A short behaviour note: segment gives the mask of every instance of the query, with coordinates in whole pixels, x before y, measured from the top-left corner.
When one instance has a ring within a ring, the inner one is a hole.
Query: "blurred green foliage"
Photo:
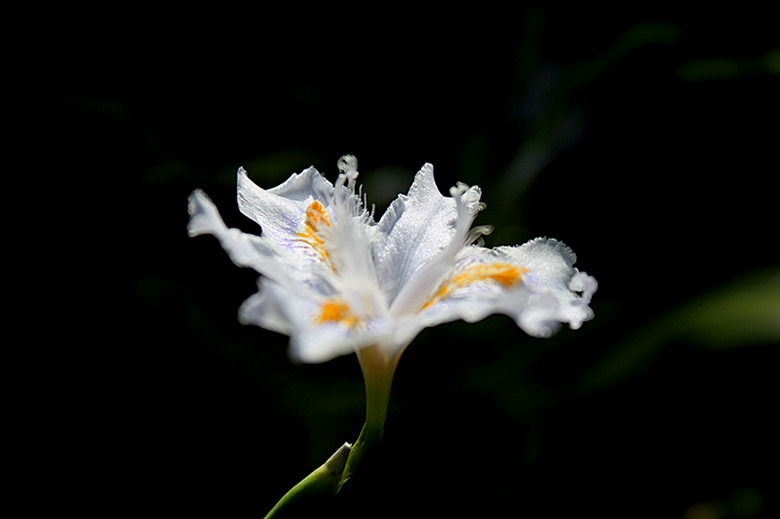
[[[683,342],[709,348],[722,349],[761,344],[775,344],[780,342],[780,270],[776,269],[755,271],[739,276],[725,284],[682,303],[628,334],[611,349],[604,364],[590,370],[586,378],[585,386],[603,387],[612,385],[621,379],[637,375],[637,371],[648,365],[652,359],[663,348]]]

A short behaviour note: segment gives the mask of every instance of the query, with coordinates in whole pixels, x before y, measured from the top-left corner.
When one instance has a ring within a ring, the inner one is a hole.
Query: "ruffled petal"
[[[239,321],[243,324],[252,324],[281,334],[290,335],[294,330],[294,324],[289,318],[283,304],[285,300],[283,287],[277,283],[266,278],[259,278],[258,283],[258,292],[245,301],[239,309]]]
[[[403,287],[412,276],[450,245],[458,230],[458,225],[464,223],[458,209],[455,197],[446,197],[441,194],[434,180],[432,165],[426,163],[417,174],[407,195],[400,195],[390,206],[376,226],[373,248],[379,282],[388,302],[392,304]],[[466,231],[480,207],[479,200],[481,192],[478,187],[472,187],[461,194],[467,214]]]
[[[197,190],[190,195],[189,204],[190,221],[188,225],[189,235],[213,234],[217,238],[232,260],[239,266],[252,268],[261,274],[285,286],[300,286],[327,296],[335,291],[332,281],[332,272],[316,251],[304,241],[296,241],[296,237],[290,237],[288,247],[280,247],[279,242],[274,243],[265,233],[261,236],[244,233],[237,229],[227,227],[221,217],[216,207],[204,192]]]
[[[539,337],[547,337],[556,331],[562,323],[567,323],[573,330],[579,327],[594,316],[588,304],[597,287],[595,279],[573,267],[576,257],[569,248],[557,240],[540,238],[518,247],[498,247],[494,249],[473,246],[463,249],[459,255],[454,269],[422,308],[418,317],[427,327],[458,319],[474,322],[496,312],[511,316],[526,333]]]
[[[324,316],[324,309],[338,301],[342,305],[341,300],[334,298],[325,298],[315,293],[285,287],[269,280],[263,280],[259,283],[260,291],[244,302],[239,312],[239,318],[242,323],[255,325],[290,336],[290,357],[297,361],[309,363],[323,362],[338,356],[356,351],[361,348],[382,343],[393,344],[394,322],[380,317],[369,317],[350,314]]]
[[[188,208],[190,216],[188,227],[189,236],[208,234],[214,235],[219,241],[234,263],[240,266],[253,268],[260,273],[283,282],[287,276],[276,260],[274,252],[265,239],[257,236],[243,233],[236,229],[231,229],[226,226],[216,207],[206,194],[200,190],[195,190],[190,197]]]
[[[329,208],[334,189],[333,185],[311,166],[299,174],[294,172],[285,182],[274,188],[266,190],[259,187],[249,178],[244,168],[239,168],[237,175],[237,200],[240,211],[260,225],[264,236],[275,245],[285,247],[289,245],[289,238],[302,230],[307,207],[316,199]]]
[[[294,174],[286,181],[273,189],[265,190],[259,187],[249,179],[244,168],[238,170],[238,187],[237,202],[242,213],[260,225],[263,237],[269,245],[290,268],[310,272],[326,279],[332,269],[319,235],[323,231],[315,226],[327,227],[335,187],[323,177],[313,168],[309,168],[298,174]]]
[[[328,361],[338,356],[355,352],[361,349],[375,345],[392,344],[392,336],[393,323],[384,319],[376,318],[363,323],[359,330],[351,330],[338,323],[332,323],[315,326],[301,326],[291,335],[290,350],[290,357],[301,362],[311,363]]]

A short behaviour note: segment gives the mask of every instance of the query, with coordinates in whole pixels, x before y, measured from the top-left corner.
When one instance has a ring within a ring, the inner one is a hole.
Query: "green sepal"
[[[321,506],[338,492],[342,482],[342,475],[352,448],[349,443],[345,443],[323,464],[287,492],[277,503],[265,517],[267,519],[276,519],[288,517],[300,517],[307,512],[314,510]]]
[[[383,433],[383,428],[370,428],[367,422],[363,427],[357,441],[354,444],[346,461],[341,480],[338,486],[338,491],[347,482],[357,469],[358,465],[377,448],[381,440]]]

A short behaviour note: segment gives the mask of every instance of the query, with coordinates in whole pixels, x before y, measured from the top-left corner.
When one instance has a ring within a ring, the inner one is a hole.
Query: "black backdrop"
[[[430,161],[443,191],[458,180],[482,186],[487,208],[475,223],[496,225],[488,244],[517,243],[541,234],[559,238],[579,253],[578,267],[599,279],[594,321],[545,341],[528,338],[506,318],[494,316],[476,325],[455,323],[426,331],[414,341],[399,365],[382,452],[325,513],[345,517],[388,517],[414,511],[449,516],[559,517],[587,513],[607,517],[768,517],[779,505],[768,475],[776,463],[777,334],[766,333],[771,296],[757,311],[759,320],[711,328],[722,340],[670,331],[677,310],[723,286],[768,287],[777,264],[775,191],[780,41],[764,13],[566,10],[532,6],[513,12],[379,13],[247,12],[243,10],[68,12],[76,23],[58,25],[37,69],[36,98],[47,108],[36,122],[47,132],[54,182],[41,231],[66,230],[53,257],[70,259],[64,273],[43,261],[60,297],[42,306],[64,321],[52,352],[41,353],[35,365],[47,367],[34,387],[46,427],[34,428],[46,477],[35,476],[36,506],[51,482],[62,506],[110,517],[130,513],[154,516],[256,517],[344,441],[354,441],[362,423],[362,385],[356,360],[349,356],[321,365],[299,366],[287,360],[285,337],[237,323],[236,308],[254,291],[255,274],[232,265],[214,239],[186,237],[186,196],[197,187],[210,193],[229,225],[258,232],[235,208],[235,170],[242,165],[265,188],[312,164],[333,180],[339,155],[356,154],[368,196],[381,210]],[[44,313],[33,328],[32,338],[48,332]]]

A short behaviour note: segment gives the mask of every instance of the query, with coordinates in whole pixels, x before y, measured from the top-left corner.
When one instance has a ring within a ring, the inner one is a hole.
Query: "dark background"
[[[362,378],[354,355],[319,365],[295,365],[286,358],[287,338],[236,322],[237,308],[255,289],[255,273],[233,266],[214,238],[187,238],[187,195],[200,187],[215,200],[229,226],[259,232],[235,207],[235,170],[243,165],[258,184],[268,188],[312,164],[333,181],[339,156],[356,154],[366,192],[380,214],[425,162],[432,162],[442,191],[457,181],[481,185],[487,207],[475,223],[495,225],[487,245],[512,244],[543,235],[559,238],[578,252],[578,266],[601,283],[592,305],[597,317],[575,332],[566,329],[550,340],[528,338],[505,317],[495,316],[473,326],[457,322],[423,332],[406,351],[397,372],[382,450],[323,515],[382,518],[427,511],[441,516],[714,518],[767,517],[778,512],[776,423],[779,302],[776,187],[780,73],[780,42],[772,18],[763,12],[640,11],[515,7],[511,10],[441,12],[431,16],[379,7],[369,12],[183,10],[172,14],[131,8],[98,13],[70,12],[44,52],[35,92],[53,107],[34,121],[51,137],[54,182],[42,232],[65,231],[52,256],[69,259],[63,273],[42,257],[60,295],[45,306],[64,323],[51,353],[41,354],[38,416],[48,425],[34,430],[44,456],[31,482],[54,481],[62,508],[113,516],[261,517],[287,489],[360,431],[363,418]],[[44,319],[30,332],[33,338],[50,331]]]

